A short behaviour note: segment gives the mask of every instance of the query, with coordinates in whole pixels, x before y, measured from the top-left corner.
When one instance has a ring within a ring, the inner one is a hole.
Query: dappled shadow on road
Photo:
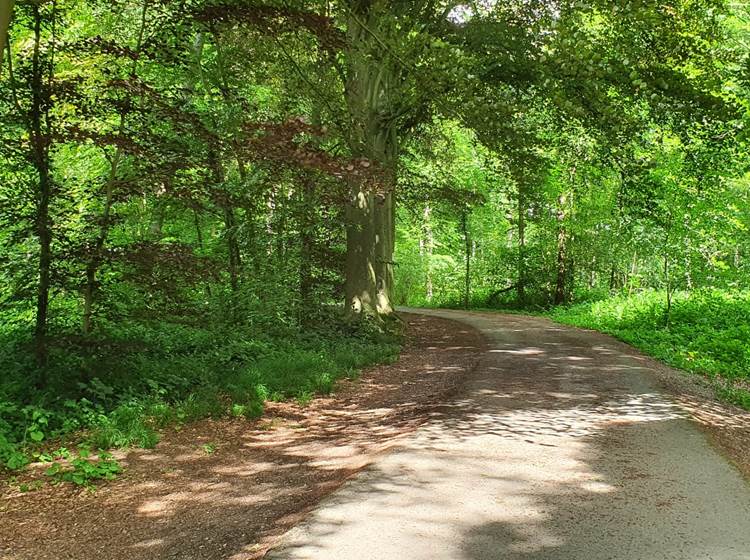
[[[689,410],[656,390],[644,359],[607,344],[586,346],[575,333],[557,331],[527,318],[510,318],[507,330],[491,325],[498,337],[460,396],[434,412],[433,417],[397,451],[365,470],[332,497],[269,558],[318,560],[407,558],[415,560],[576,559],[648,560],[656,558],[746,560],[750,544],[750,493],[736,472],[715,454],[688,420]]]
[[[574,420],[585,429],[562,429],[549,408],[530,408],[525,415],[516,407],[511,415],[471,414],[458,420],[449,412],[429,425],[406,448],[367,469],[319,510],[288,547],[270,556],[279,559],[384,559],[398,557],[420,559],[561,559],[582,558],[631,560],[656,558],[742,560],[749,547],[747,497],[733,495],[731,488],[722,487],[722,478],[732,476],[729,468],[717,481],[713,479],[714,465],[707,468],[701,457],[695,464],[683,458],[681,449],[689,449],[696,434],[685,425],[681,412],[652,395],[628,395],[628,402],[589,409],[580,404],[566,411],[571,417],[603,415],[598,419]]]
[[[455,392],[482,353],[484,341],[477,332],[440,319],[410,317],[412,339],[398,363],[374,369],[355,382],[346,382],[333,397],[318,399],[305,409],[292,404],[271,404],[264,418],[254,423],[227,420],[199,422],[167,435],[154,450],[133,450],[122,456],[127,471],[123,478],[90,494],[65,488],[47,489],[31,494],[7,493],[0,525],[0,556],[14,560],[98,557],[110,559],[245,559],[261,557],[274,538],[300,519],[317,502],[400,438],[430,418],[431,410]]]

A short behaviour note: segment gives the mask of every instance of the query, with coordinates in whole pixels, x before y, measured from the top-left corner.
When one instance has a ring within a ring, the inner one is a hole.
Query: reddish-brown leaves
[[[102,133],[92,130],[83,128],[78,125],[71,125],[59,130],[54,136],[55,140],[61,142],[82,142],[91,141],[98,147],[115,146],[127,153],[135,155],[141,153],[141,148],[133,139],[126,135],[114,133]]]
[[[345,34],[339,29],[335,27],[331,18],[312,12],[258,4],[222,2],[202,9],[194,14],[195,18],[200,21],[219,23],[234,22],[250,25],[266,33],[277,33],[281,31],[292,31],[302,28],[316,36],[320,42],[322,48],[329,51],[339,51],[346,43]]]
[[[118,57],[127,58],[131,60],[136,60],[140,57],[139,53],[126,46],[118,44],[112,41],[104,39],[99,35],[94,37],[86,38],[76,42],[67,45],[66,48],[70,50],[83,50],[101,53]]]
[[[127,277],[143,286],[168,292],[173,291],[179,283],[193,283],[208,279],[217,279],[217,262],[211,258],[195,255],[192,247],[182,243],[161,243],[144,241],[126,247],[116,256],[130,266],[131,270]]]
[[[243,131],[249,136],[241,147],[252,159],[271,161],[312,170],[316,170],[337,178],[364,183],[371,188],[378,188],[385,184],[383,170],[368,159],[360,158],[353,159],[345,158],[338,158],[306,141],[306,137],[317,138],[323,136],[322,128],[308,124],[303,118],[294,118],[281,123],[269,123],[245,124]]]

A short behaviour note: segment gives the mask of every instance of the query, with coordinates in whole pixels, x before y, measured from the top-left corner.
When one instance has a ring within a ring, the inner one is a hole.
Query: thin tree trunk
[[[96,289],[97,273],[102,261],[102,253],[109,233],[113,200],[113,190],[121,156],[120,148],[118,146],[111,162],[110,173],[106,184],[105,205],[101,218],[100,232],[95,242],[92,254],[86,267],[86,281],[84,289],[84,306],[82,322],[83,334],[89,334],[92,329],[92,318]],[[121,115],[120,126],[120,134],[124,127],[124,115]]]
[[[278,219],[276,224],[275,235],[276,253],[277,257],[281,259],[281,263],[285,261],[286,249],[286,244],[287,214],[287,207],[283,204],[288,201],[288,192],[283,192],[286,189],[282,189],[282,195],[280,198],[282,204],[277,207],[277,215]]]
[[[568,275],[567,265],[568,259],[567,249],[568,239],[567,229],[565,223],[566,216],[565,207],[566,202],[565,195],[561,195],[558,200],[558,204],[557,225],[558,229],[557,234],[557,252],[556,279],[554,301],[554,305],[560,305],[566,302],[567,296],[566,286]]]
[[[204,245],[203,234],[198,211],[195,208],[193,211],[194,223],[198,245],[199,249],[204,250]],[[210,281],[207,280],[205,283],[206,294],[210,297],[212,292],[211,291],[211,286]]]
[[[230,285],[233,292],[237,291],[239,284],[239,270],[241,265],[239,245],[237,240],[236,221],[234,210],[231,200],[228,194],[220,199],[218,205],[222,209],[225,231],[225,238],[227,243],[228,261],[228,265],[230,277]],[[208,155],[214,182],[217,186],[223,185],[225,179],[223,169],[215,151],[211,150]]]
[[[566,235],[565,228],[561,226],[558,232],[557,245],[556,289],[555,287],[554,305],[560,305],[566,302],[566,280],[567,276],[566,267],[566,262],[567,258],[566,251]]]
[[[219,34],[212,26],[211,33],[216,47],[217,57],[217,66],[221,83],[221,91],[223,99],[227,105],[237,107],[237,101],[235,97],[231,95],[230,87],[227,74],[224,53]],[[242,157],[239,147],[235,139],[230,139],[230,144],[235,156],[239,176],[243,186],[247,184],[247,171],[245,161]],[[241,268],[241,253],[239,247],[239,243],[235,240],[235,259],[237,267]],[[234,209],[231,209],[231,221],[236,224],[236,218],[234,213]],[[247,222],[245,230],[250,230],[251,223]],[[254,232],[251,232],[251,239],[254,238]],[[269,233],[271,233],[271,226],[269,221]]]
[[[464,276],[464,299],[463,304],[465,309],[469,309],[470,297],[471,279],[470,275],[471,267],[471,242],[468,227],[468,211],[466,208],[462,214],[461,222],[462,232],[464,240],[465,265]]]
[[[669,264],[669,256],[665,252],[664,257],[664,263],[663,268],[665,280],[666,288],[666,301],[665,322],[665,326],[669,329],[670,324],[672,305],[672,288],[670,271]]]
[[[518,187],[518,204],[517,208],[518,232],[518,238],[517,277],[517,293],[519,304],[523,306],[526,302],[526,286],[527,282],[526,259],[526,240],[525,236],[526,226],[526,205],[525,192],[523,184],[519,182]]]
[[[239,250],[236,233],[236,223],[234,211],[229,200],[222,203],[227,244],[230,278],[230,284],[233,291],[237,291],[239,286],[239,269],[240,265]]]
[[[685,257],[685,275],[686,287],[688,291],[693,291],[692,261],[690,254],[690,244],[688,240],[686,249],[687,253]]]
[[[302,189],[302,218],[300,224],[300,255],[299,278],[301,321],[304,323],[312,304],[313,277],[312,270],[312,259],[314,248],[314,234],[313,236],[314,220],[312,215],[313,197],[313,184],[311,178],[307,177],[303,180]]]
[[[426,292],[426,301],[431,302],[434,296],[434,291],[432,271],[432,259],[434,251],[434,234],[431,222],[431,207],[426,203],[424,213],[423,229],[424,237],[424,258],[426,262],[426,284],[425,288]]]
[[[276,209],[277,186],[273,185],[269,194],[269,197],[266,204],[267,209],[266,216],[267,251],[269,257],[273,255],[274,249],[273,243],[275,231],[274,224]]]
[[[94,244],[93,252],[86,267],[84,293],[84,307],[82,321],[82,329],[84,334],[90,334],[92,327],[92,318],[97,285],[97,274],[103,259],[102,253],[110,231],[112,206],[114,201],[114,188],[118,170],[122,157],[122,149],[118,145],[110,162],[110,171],[105,187],[105,204],[101,219],[100,231]],[[148,0],[144,0],[141,13],[140,25],[134,51],[139,52],[142,45],[145,28]],[[125,130],[126,114],[124,110],[120,114],[117,136],[122,136]],[[137,59],[132,62],[131,75],[135,76],[137,69]]]
[[[39,179],[39,190],[36,207],[36,229],[40,247],[38,266],[38,284],[36,308],[35,341],[37,365],[44,367],[47,362],[47,329],[50,287],[50,272],[52,260],[51,246],[52,236],[49,211],[52,193],[52,185],[49,166],[49,147],[46,134],[42,130],[44,125],[48,134],[49,126],[47,100],[43,99],[44,92],[49,88],[43,87],[43,69],[40,55],[42,18],[38,4],[34,3],[32,9],[34,24],[34,40],[32,60],[32,102],[29,121],[33,160]],[[38,385],[43,385],[46,380],[41,373]]]
[[[637,253],[638,252],[634,251],[630,271],[629,273],[626,273],[626,278],[625,280],[628,286],[628,296],[632,295],[633,288],[633,284],[631,280],[637,273]]]

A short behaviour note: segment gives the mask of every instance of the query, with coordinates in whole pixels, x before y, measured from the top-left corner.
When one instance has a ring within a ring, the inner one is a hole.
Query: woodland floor
[[[9,484],[0,490],[0,558],[11,560],[42,559],[255,559],[281,543],[273,558],[377,558],[486,559],[504,549],[507,558],[717,558],[735,560],[750,550],[750,490],[724,455],[750,479],[750,414],[712,400],[710,389],[697,379],[672,370],[603,334],[564,327],[539,318],[482,313],[432,312],[442,317],[407,314],[409,339],[398,363],[369,369],[355,382],[343,382],[333,396],[314,400],[310,405],[272,404],[259,422],[229,420],[197,422],[166,434],[156,448],[119,454],[126,473],[92,493],[65,485],[22,494]]]
[[[172,559],[253,559],[262,557],[278,536],[300,520],[324,497],[432,416],[435,407],[454,394],[480,357],[485,342],[477,330],[440,318],[407,315],[408,333],[406,346],[398,363],[367,369],[357,381],[343,381],[333,396],[317,399],[304,408],[292,403],[270,403],[262,419],[255,422],[235,420],[205,420],[165,434],[155,449],[115,453],[125,469],[124,475],[92,492],[63,485],[20,494],[17,484],[0,487],[0,558],[8,560],[99,558],[103,560]],[[207,444],[216,450],[209,454],[203,448]],[[22,478],[34,478],[33,469]]]
[[[730,457],[747,472],[750,413],[715,403],[694,378],[669,369],[605,335],[559,325],[543,318],[457,311],[423,310],[426,314],[455,319],[481,330],[489,346],[458,392],[431,419],[327,498],[268,555],[275,560],[498,560],[750,560],[750,484],[725,457]]]

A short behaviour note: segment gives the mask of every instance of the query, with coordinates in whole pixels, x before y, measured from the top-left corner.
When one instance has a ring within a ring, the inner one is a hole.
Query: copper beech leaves
[[[211,2],[207,6],[194,10],[193,15],[196,20],[211,23],[245,24],[270,34],[274,34],[282,32],[294,32],[299,29],[304,29],[317,37],[322,48],[331,52],[336,52],[346,45],[346,35],[335,26],[331,18],[313,12],[285,7],[279,7],[256,2]]]
[[[311,139],[323,137],[324,133],[322,127],[311,125],[304,118],[298,117],[279,123],[250,123],[243,126],[246,138],[240,147],[248,156],[261,161],[272,161],[316,171],[322,172],[336,178],[351,181],[360,182],[375,190],[381,185],[385,184],[383,172],[380,166],[365,158],[343,158],[335,157],[312,144]]]

